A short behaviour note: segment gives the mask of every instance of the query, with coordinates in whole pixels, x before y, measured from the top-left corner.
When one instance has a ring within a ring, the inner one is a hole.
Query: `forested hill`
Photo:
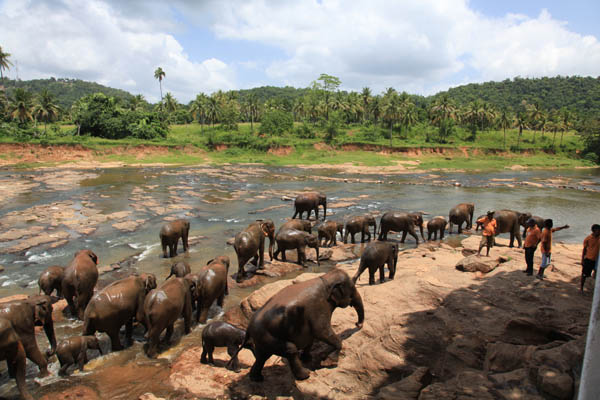
[[[123,90],[107,87],[97,83],[74,79],[61,78],[39,79],[23,81],[24,80],[13,80],[5,78],[2,82],[6,90],[9,97],[12,97],[12,93],[15,88],[22,88],[33,93],[39,93],[42,89],[46,89],[55,95],[58,104],[64,109],[70,108],[73,103],[82,97],[91,94],[100,92],[108,96],[128,100],[133,95]]]
[[[514,111],[518,109],[523,100],[530,104],[537,103],[544,109],[559,109],[564,107],[576,112],[580,115],[600,114],[600,77],[595,78],[589,77],[559,77],[550,78],[539,78],[531,79],[519,78],[509,79],[499,82],[489,82],[478,84],[469,84],[456,87],[437,94],[433,98],[447,94],[457,105],[465,105],[470,102],[477,100],[489,102],[499,109],[510,108]]]

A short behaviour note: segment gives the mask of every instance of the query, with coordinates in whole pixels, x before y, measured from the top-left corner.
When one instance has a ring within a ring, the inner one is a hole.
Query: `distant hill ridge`
[[[516,110],[524,99],[529,103],[538,103],[545,110],[567,108],[583,116],[600,113],[600,77],[559,76],[550,78],[522,78],[518,77],[497,82],[473,83],[459,86],[427,97],[415,96],[416,103],[425,104],[445,94],[457,104],[461,106],[475,100],[482,100],[490,103],[498,109],[509,108]],[[86,95],[98,92],[125,100],[132,98],[132,94],[126,91],[112,88],[95,83],[76,79],[55,78],[24,81],[17,81],[4,78],[3,83],[10,97],[15,87],[20,87],[35,93],[45,88],[55,94],[61,107],[67,108],[78,99]],[[235,91],[241,100],[253,94],[261,102],[275,99],[291,103],[308,92],[307,88],[264,86],[255,88]],[[403,91],[399,86],[398,91]]]

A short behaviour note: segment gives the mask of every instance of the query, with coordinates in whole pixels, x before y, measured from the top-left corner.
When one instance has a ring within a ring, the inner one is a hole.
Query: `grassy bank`
[[[546,133],[543,138],[540,132],[524,131],[519,144],[518,131],[513,129],[506,131],[506,149],[504,145],[504,132],[491,130],[477,133],[476,139],[472,141],[471,134],[458,127],[450,137],[438,138],[436,129],[429,125],[419,125],[408,131],[395,131],[391,149],[388,130],[380,127],[349,126],[337,131],[332,138],[317,126],[296,124],[294,132],[281,136],[263,136],[251,132],[250,124],[239,124],[237,131],[225,131],[220,128],[192,124],[171,126],[167,137],[150,141],[130,138],[115,140],[73,135],[74,127],[67,125],[51,130],[42,137],[29,139],[25,141],[9,137],[0,137],[0,143],[49,146],[58,145],[78,145],[77,148],[89,149],[96,162],[122,162],[128,164],[160,163],[167,164],[230,163],[259,163],[276,166],[329,164],[334,165],[345,164],[371,166],[393,166],[408,162],[408,168],[463,170],[497,170],[516,165],[528,168],[570,168],[593,165],[576,155],[583,147],[580,137],[573,132],[565,132],[561,147],[559,131],[553,146],[553,133]],[[5,163],[19,161],[19,155],[6,150],[0,157]],[[32,163],[51,163],[51,160],[21,161],[27,166]],[[53,161],[57,163],[68,161],[64,159]],[[258,130],[258,124],[254,124],[254,132]],[[328,145],[323,144],[326,139],[330,139]]]

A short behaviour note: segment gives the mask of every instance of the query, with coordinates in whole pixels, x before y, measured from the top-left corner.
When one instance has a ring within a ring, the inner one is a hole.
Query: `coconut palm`
[[[543,110],[538,102],[534,102],[533,104],[529,105],[528,109],[529,115],[530,125],[533,129],[534,130],[533,137],[533,143],[535,143],[535,139],[536,131],[540,124],[540,120],[543,114]]]
[[[247,105],[248,113],[250,118],[251,126],[251,133],[253,133],[253,123],[258,113],[259,103],[258,99],[254,93],[251,93],[247,100]]]
[[[363,104],[364,115],[363,113],[363,123],[369,117],[368,113],[369,107],[370,104],[372,99],[372,95],[371,91],[369,87],[365,87],[362,89],[361,96]]]
[[[515,123],[519,130],[518,141],[517,148],[520,149],[520,143],[522,135],[523,129],[527,129],[528,125],[528,118],[527,114],[523,111],[522,111],[517,114]]]
[[[46,133],[47,123],[56,120],[60,111],[60,107],[55,104],[55,96],[46,89],[43,89],[38,96],[36,103],[33,110],[33,115],[36,120],[44,122],[44,133]]]
[[[12,103],[11,110],[11,117],[16,120],[17,120],[22,124],[33,120],[32,109],[33,111],[33,105],[32,94],[26,91],[22,88],[16,88],[14,94],[14,99]]]
[[[8,70],[11,68],[9,67],[13,65],[9,60],[9,56],[10,58],[11,54],[3,51],[1,45],[0,47],[0,81],[4,80],[3,79],[3,75],[2,71],[4,70]]]
[[[562,124],[561,135],[560,146],[562,147],[563,144],[563,140],[564,132],[568,130],[572,127],[572,115],[570,111],[565,109],[562,112]]]
[[[510,113],[505,109],[503,109],[500,114],[499,121],[500,126],[503,130],[504,136],[504,144],[503,146],[505,150],[506,148],[506,129],[512,127],[514,123],[514,119]]]
[[[164,70],[160,67],[158,67],[154,72],[154,78],[158,80],[159,80],[160,91],[161,97],[161,103],[163,99],[162,90],[162,80],[165,78],[166,74]]]
[[[207,96],[203,93],[199,93],[196,97],[192,102],[190,108],[190,112],[193,118],[199,120],[202,134],[203,130],[203,126],[206,115],[207,103]]]
[[[142,109],[144,104],[145,100],[144,96],[141,94],[139,94],[128,99],[128,108],[132,111],[134,111]]]
[[[164,105],[164,109],[169,113],[171,113],[177,110],[178,106],[178,102],[177,101],[174,97],[171,92],[167,92],[165,96],[163,101]]]
[[[211,122],[212,127],[216,123],[220,115],[220,110],[221,108],[218,100],[218,96],[213,93],[207,100],[206,107],[206,116]]]
[[[388,88],[384,96],[384,105],[382,109],[383,113],[383,119],[388,121],[390,129],[390,147],[392,147],[393,133],[393,129],[394,123],[400,119],[401,107],[401,102],[400,98],[397,93],[393,88]]]
[[[446,94],[436,99],[431,108],[430,111],[432,118],[432,120],[435,124],[448,119],[456,120],[457,116],[457,108]]]

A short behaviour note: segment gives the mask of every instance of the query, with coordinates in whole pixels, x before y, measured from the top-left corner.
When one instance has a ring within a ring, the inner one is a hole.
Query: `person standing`
[[[551,263],[551,255],[552,239],[553,233],[560,230],[569,228],[569,225],[565,225],[561,227],[553,228],[553,219],[546,219],[544,222],[544,228],[542,232],[541,239],[541,244],[542,262],[538,271],[537,278],[543,280],[545,268]]]
[[[595,268],[597,263],[600,246],[600,225],[595,224],[591,226],[592,233],[585,238],[583,243],[582,262],[581,286],[580,288],[582,295],[584,291],[584,285],[586,278],[591,276],[592,272]]]
[[[527,266],[525,272],[528,276],[532,276],[533,274],[534,254],[541,239],[542,234],[539,228],[533,219],[529,219],[527,222],[528,227],[524,243],[525,257],[526,264]]]
[[[489,256],[489,251],[493,244],[497,226],[497,222],[494,218],[494,211],[488,211],[486,217],[481,218],[476,221],[483,225],[482,232],[482,238],[480,243],[478,252],[478,256],[480,256],[480,252],[484,245],[487,247],[487,251],[486,256],[490,257]]]

